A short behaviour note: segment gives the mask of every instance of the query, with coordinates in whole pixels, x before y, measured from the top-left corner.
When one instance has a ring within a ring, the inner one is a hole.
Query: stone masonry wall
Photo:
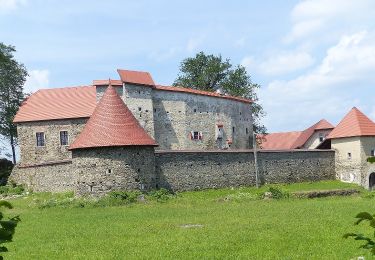
[[[57,161],[71,159],[71,153],[68,149],[68,146],[64,146],[60,145],[60,131],[68,131],[68,144],[71,144],[77,136],[82,130],[88,119],[67,119],[65,120],[55,120],[31,122],[19,123],[17,125],[18,138],[20,149],[21,160],[20,161],[20,165],[29,165],[53,161]],[[45,146],[38,147],[36,143],[36,132],[44,132],[45,136]]]
[[[246,150],[242,151],[156,151],[156,172],[159,186],[176,191],[205,189],[212,188],[246,186],[255,185],[255,171],[253,154],[251,150]],[[279,152],[275,151],[266,151],[262,150],[258,155],[259,174],[261,183],[288,183],[308,181],[315,181],[331,179],[335,179],[334,156],[334,152],[330,150],[303,150],[283,151]]]
[[[221,148],[240,149],[246,149],[250,148],[251,139],[253,131],[251,109],[251,105],[246,103],[221,98],[178,92],[159,90],[155,90],[153,94],[154,106],[155,132],[155,138],[159,145],[158,150],[179,150],[183,149],[190,150],[212,150]],[[190,140],[191,132],[202,132],[202,140]],[[223,135],[222,139],[217,139],[218,128],[218,124],[222,124]],[[227,140],[231,140],[232,143],[229,148]]]
[[[77,180],[76,179],[76,175],[73,169],[72,165],[71,160],[64,161],[46,164],[40,164],[32,166],[22,167],[18,165],[13,169],[10,179],[11,180],[19,184],[25,185],[27,188],[36,192],[57,192],[74,191]]]
[[[154,147],[103,147],[105,148],[85,149],[81,149],[73,150],[73,165],[77,181],[77,193],[81,195],[87,194],[102,195],[112,190],[146,190],[155,189],[156,183],[154,169]]]

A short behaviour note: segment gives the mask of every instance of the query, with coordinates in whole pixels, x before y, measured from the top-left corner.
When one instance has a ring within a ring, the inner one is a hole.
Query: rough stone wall
[[[328,135],[332,130],[330,129],[328,130],[321,130],[315,131],[313,135],[307,140],[304,146],[304,149],[316,149],[317,146],[321,143],[319,138],[322,133],[324,137],[328,136]]]
[[[41,165],[36,165],[29,167],[21,167],[18,165],[14,168],[9,179],[19,184],[25,185],[27,188],[36,192],[56,192],[75,191],[76,180],[76,176],[74,171],[70,159],[65,161],[57,162],[49,164]]]
[[[149,190],[155,188],[156,184],[155,176],[154,151],[154,147],[109,147],[107,148],[83,149],[73,150],[73,166],[77,181],[77,193],[81,195],[87,194],[98,195],[102,195],[112,190]]]
[[[102,86],[96,86],[96,98],[97,102],[99,102],[108,86],[104,85],[100,85]],[[113,86],[116,90],[117,93],[120,97],[123,96],[123,86]]]
[[[158,151],[155,153],[156,165],[156,173],[159,187],[162,187],[177,191],[227,187],[246,186],[255,185],[255,172],[253,152],[249,150],[243,151],[208,151],[204,152],[200,151]],[[330,150],[295,150],[282,152],[270,151],[262,151],[258,153],[259,176],[261,183],[287,183],[333,179],[335,178],[334,159],[334,152]]]
[[[366,188],[369,188],[369,177],[371,173],[375,173],[375,164],[367,162],[367,158],[371,156],[371,150],[375,150],[375,137],[367,137],[363,136],[365,137],[360,137],[361,153],[361,185]]]
[[[150,86],[134,85],[130,84],[126,83],[128,84],[124,84],[124,94],[122,97],[125,103],[131,111],[140,124],[152,138],[155,136],[154,123],[154,119],[153,94],[153,90]]]
[[[20,153],[21,157],[20,161],[20,165],[28,165],[51,161],[58,161],[67,159],[71,159],[71,153],[68,149],[68,146],[64,146],[60,145],[60,131],[68,131],[68,142],[70,145],[82,130],[88,119],[67,119],[65,120],[56,120],[20,123],[17,124],[18,138],[20,149]],[[41,147],[37,147],[36,142],[36,132],[44,132],[45,136],[45,146]]]
[[[155,133],[155,138],[159,145],[158,149],[161,150],[167,149],[178,150],[184,149],[189,150],[195,149],[202,150],[209,150],[221,148],[242,149],[249,148],[253,129],[252,124],[251,105],[241,102],[225,99],[186,93],[157,90],[153,94],[154,103]],[[191,140],[191,132],[202,132],[202,140]],[[217,139],[218,124],[222,124],[223,135],[222,139]],[[227,140],[231,140],[233,142],[229,148]]]
[[[340,138],[331,140],[331,146],[335,151],[335,159],[336,177],[344,182],[348,182],[360,184],[362,183],[361,176],[363,160],[360,137],[349,137],[347,138]],[[351,159],[348,158],[348,153],[351,153]]]

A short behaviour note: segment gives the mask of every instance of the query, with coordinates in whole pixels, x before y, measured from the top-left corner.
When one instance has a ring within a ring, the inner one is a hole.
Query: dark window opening
[[[372,150],[371,151],[371,156],[375,156],[375,149],[374,149]]]
[[[155,114],[157,110],[156,111],[156,107],[154,110]]]
[[[232,132],[235,133],[235,127],[232,127]]]
[[[248,128],[246,128],[246,134],[248,134]]]
[[[68,131],[60,131],[60,145],[68,145]]]
[[[113,173],[112,172],[111,169],[108,169],[107,172],[109,174]]]
[[[140,107],[138,107],[138,111],[142,111],[142,108]]]
[[[352,154],[350,152],[347,154],[348,158],[348,159],[352,159]]]
[[[36,135],[37,146],[40,147],[45,146],[45,139],[44,132],[37,132]]]
[[[198,112],[197,111],[197,109],[194,109],[194,113]]]

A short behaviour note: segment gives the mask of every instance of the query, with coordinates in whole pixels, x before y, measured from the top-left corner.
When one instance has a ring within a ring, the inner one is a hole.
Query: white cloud
[[[375,76],[373,72],[375,65],[375,34],[369,32],[363,31],[350,35],[346,35],[341,37],[337,44],[328,49],[326,55],[320,64],[310,71],[294,79],[285,81],[273,81],[264,89],[260,93],[261,98],[264,102],[265,110],[270,112],[269,113],[265,123],[272,129],[274,127],[291,130],[305,127],[313,121],[306,122],[303,120],[311,120],[313,117],[316,122],[322,117],[333,118],[339,119],[347,110],[353,106],[358,106],[364,108],[369,112],[370,108],[363,101],[365,97],[374,92]]]
[[[246,67],[250,71],[255,70],[264,75],[280,75],[296,71],[310,67],[314,63],[314,59],[309,53],[302,51],[297,51],[295,52],[283,52],[272,56],[265,60],[261,61],[255,61],[253,57],[246,57],[242,60],[241,64]]]
[[[12,11],[18,8],[27,4],[27,0],[0,0],[0,12],[5,12]]]
[[[368,20],[371,22],[375,13],[375,1],[369,0],[332,0],[328,1],[324,0],[304,0],[297,4],[293,9],[291,13],[292,24],[292,29],[285,38],[285,42],[289,43],[300,39],[309,36],[319,33],[321,37],[324,32],[330,31],[330,29],[335,28],[339,25],[343,28],[349,28]]]
[[[24,91],[27,93],[33,93],[40,89],[44,88],[48,88],[49,84],[49,70],[31,70],[27,79],[24,87]]]

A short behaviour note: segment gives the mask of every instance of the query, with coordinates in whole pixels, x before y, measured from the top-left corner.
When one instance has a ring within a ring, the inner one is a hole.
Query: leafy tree
[[[13,119],[20,105],[24,98],[23,90],[23,86],[26,80],[28,74],[24,65],[16,61],[13,54],[17,50],[12,46],[8,46],[0,42],[0,134],[6,137],[10,142],[12,150],[13,163],[16,163],[15,152],[15,147],[17,140],[17,132],[16,127],[13,123]]]
[[[3,244],[8,242],[12,242],[12,239],[15,232],[15,229],[17,225],[20,220],[19,216],[14,217],[7,220],[3,220],[4,216],[3,215],[1,211],[0,214],[0,253],[7,252],[8,250]],[[13,208],[11,204],[7,201],[1,200],[0,203],[0,207],[5,207],[10,209]],[[2,260],[4,256],[0,256],[0,260]]]
[[[260,85],[253,83],[250,76],[244,67],[240,65],[233,66],[230,61],[230,59],[224,59],[219,55],[207,55],[203,52],[198,52],[195,57],[184,59],[180,65],[180,72],[173,84],[174,86],[185,87],[207,91],[221,91],[219,93],[246,98],[253,100],[252,111],[254,122],[254,131],[257,133],[266,133],[266,127],[260,123],[260,119],[266,114],[258,101],[256,90],[260,88]]]
[[[356,240],[365,242],[365,244],[361,245],[360,248],[363,248],[371,251],[372,255],[375,255],[375,242],[373,239],[366,236],[360,233],[348,233],[344,235],[344,239],[345,238],[353,237]],[[355,225],[357,225],[363,221],[368,221],[369,223],[370,228],[375,229],[375,214],[371,215],[370,213],[366,212],[362,212],[360,213],[355,217],[359,219],[355,222]],[[375,238],[375,234],[374,232],[374,236]]]

